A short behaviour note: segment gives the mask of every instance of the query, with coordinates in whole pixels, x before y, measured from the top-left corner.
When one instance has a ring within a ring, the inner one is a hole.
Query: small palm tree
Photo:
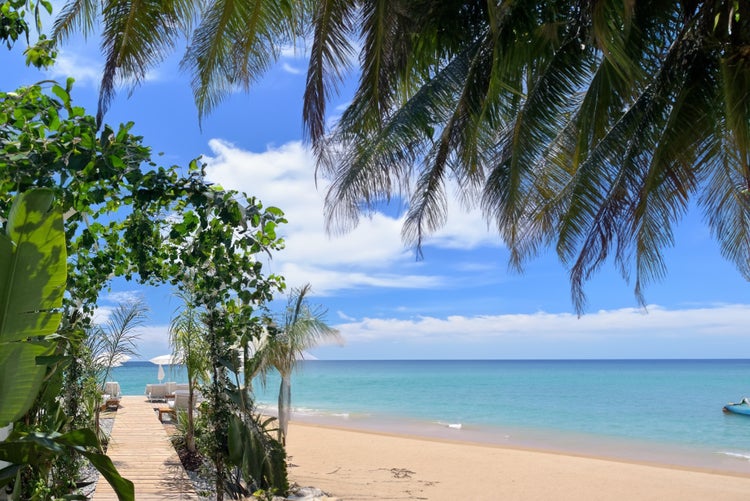
[[[140,335],[135,331],[144,324],[148,309],[141,299],[123,303],[119,305],[105,324],[95,326],[87,338],[86,342],[91,355],[99,389],[103,389],[105,383],[109,377],[112,368],[138,354],[136,343]],[[99,422],[100,402],[96,401],[94,425],[97,434],[99,430]]]
[[[148,309],[141,299],[119,304],[105,324],[95,326],[87,339],[87,343],[91,354],[98,377],[98,381],[102,386],[109,377],[112,368],[138,354],[136,342],[140,337],[136,330],[144,324]]]
[[[269,335],[258,354],[265,369],[272,367],[278,371],[281,379],[278,401],[278,416],[279,420],[278,439],[285,446],[291,401],[291,374],[296,365],[298,359],[303,357],[304,351],[319,345],[324,341],[331,340],[341,343],[342,339],[338,331],[325,323],[324,318],[327,312],[319,306],[311,306],[306,299],[311,290],[311,285],[307,284],[300,288],[293,289],[289,297],[288,303],[284,313],[282,328],[274,334]]]
[[[170,343],[175,354],[180,357],[187,370],[189,395],[188,400],[187,421],[185,441],[187,449],[191,452],[196,452],[194,417],[193,413],[195,398],[195,389],[200,379],[204,379],[208,366],[208,348],[206,340],[206,327],[203,321],[203,311],[198,307],[188,288],[175,294],[182,302],[170,324]]]

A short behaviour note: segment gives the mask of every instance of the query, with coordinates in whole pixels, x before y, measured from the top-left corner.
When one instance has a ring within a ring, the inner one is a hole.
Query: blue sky
[[[186,166],[192,158],[203,156],[210,179],[228,188],[244,191],[284,210],[290,223],[281,230],[287,245],[267,266],[269,272],[284,274],[290,287],[311,282],[314,302],[328,308],[328,323],[338,328],[345,339],[344,346],[321,346],[310,353],[321,359],[398,359],[679,358],[750,358],[750,288],[731,264],[724,260],[697,210],[690,213],[676,230],[676,247],[667,250],[668,276],[646,288],[647,310],[640,309],[631,288],[609,263],[587,284],[588,306],[586,314],[578,319],[572,306],[567,272],[551,252],[529,262],[523,275],[508,271],[506,249],[476,211],[467,212],[452,203],[448,225],[425,244],[423,260],[417,260],[413,249],[404,247],[400,238],[400,220],[392,213],[376,213],[347,235],[331,238],[324,233],[323,206],[325,179],[315,185],[314,160],[302,139],[301,108],[306,62],[303,55],[290,52],[248,93],[239,92],[227,98],[199,127],[187,76],[179,71],[177,55],[158,68],[128,98],[128,87],[121,88],[105,119],[108,124],[135,121],[134,133],[163,155],[155,159],[162,164]],[[102,64],[96,39],[77,40],[63,46],[56,69],[44,72],[24,68],[20,51],[0,51],[0,90],[9,90],[50,77],[63,82],[68,75],[76,78],[73,101],[94,115]],[[118,301],[135,295],[145,298],[150,307],[148,326],[141,331],[140,360],[169,352],[166,327],[177,304],[168,287],[154,288],[118,281],[102,295],[100,318],[105,318]],[[346,103],[346,94],[329,105],[331,121]],[[284,304],[283,296],[275,307],[278,311]]]

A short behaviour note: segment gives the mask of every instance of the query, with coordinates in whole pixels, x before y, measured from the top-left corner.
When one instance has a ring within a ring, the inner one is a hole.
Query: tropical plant
[[[196,452],[194,413],[196,391],[198,387],[199,381],[209,381],[208,370],[209,366],[208,349],[206,338],[206,328],[203,317],[204,311],[196,305],[189,286],[186,286],[176,294],[183,304],[176,311],[170,325],[170,342],[174,355],[180,359],[186,368],[187,372],[189,396],[188,401],[188,408],[186,413],[185,440],[186,449],[192,453]]]
[[[278,400],[278,440],[285,446],[289,419],[291,400],[291,376],[298,360],[304,356],[304,352],[324,342],[331,341],[342,342],[339,332],[325,323],[326,310],[318,305],[310,305],[307,297],[311,290],[311,285],[307,284],[290,292],[287,305],[279,328],[271,329],[256,356],[261,359],[264,370],[275,368],[280,376],[280,386]]]
[[[98,439],[92,430],[82,429],[59,433],[66,420],[58,401],[44,397],[45,389],[43,380],[50,377],[58,368],[59,356],[55,356],[64,342],[55,334],[61,319],[60,309],[65,290],[67,258],[62,213],[54,201],[54,193],[47,189],[37,189],[19,195],[11,206],[4,231],[0,237],[0,347],[0,426],[15,424],[9,436],[0,443],[0,459],[9,464],[0,468],[0,487],[14,482],[13,499],[27,499],[47,492],[47,478],[55,459],[65,453],[74,452],[88,458],[113,487],[121,499],[134,499],[133,484],[121,477],[108,457],[102,453]],[[30,420],[18,421],[32,411],[38,399],[46,403],[36,429],[29,426]]]
[[[6,0],[0,3],[0,39],[10,50],[19,39],[25,39],[28,48],[24,51],[27,65],[32,65],[38,68],[48,67],[53,63],[57,55],[54,42],[41,33],[42,27],[42,10],[46,10],[47,14],[52,14],[52,2],[45,0]],[[33,23],[39,36],[37,42],[33,45],[28,45],[31,32],[28,21],[29,16],[33,16]]]
[[[405,197],[409,207],[402,236],[419,248],[425,237],[446,223],[448,193],[455,188],[465,205],[480,208],[508,245],[515,267],[550,243],[570,269],[573,300],[579,312],[585,307],[584,282],[611,256],[626,279],[633,275],[635,296],[642,303],[644,285],[666,273],[661,250],[673,244],[673,229],[693,200],[701,208],[724,254],[750,280],[750,60],[750,3],[730,0],[674,2],[580,1],[473,2],[432,0],[392,2],[322,1],[315,24],[304,109],[307,128],[319,158],[321,173],[333,180],[325,207],[331,231],[346,231],[357,223],[358,217],[391,197]],[[332,130],[325,130],[326,102],[343,76],[344,56],[361,39],[359,88]]]
[[[118,80],[130,80],[136,85],[145,79],[147,72],[159,63],[187,38],[187,46],[181,65],[192,76],[192,86],[200,116],[208,112],[239,85],[247,88],[275,62],[281,52],[303,34],[304,21],[313,3],[308,0],[286,0],[282,2],[201,2],[194,0],[177,0],[146,5],[108,1],[100,3],[81,0],[69,0],[54,23],[53,40],[64,40],[78,29],[88,36],[97,24],[97,18],[101,16],[101,42],[105,60],[100,89],[99,109],[97,116],[99,124],[113,96]]]
[[[118,366],[138,354],[136,343],[140,336],[137,329],[143,325],[146,319],[147,307],[141,299],[137,299],[118,305],[103,325],[95,325],[85,339],[92,367],[96,380],[96,399],[93,409],[95,430],[99,433],[99,418],[101,406],[101,393],[113,367]]]
[[[0,386],[0,428],[10,424],[28,412],[42,387],[51,359],[47,359],[46,363],[37,363],[38,357],[51,357],[56,351],[57,343],[52,337],[60,323],[62,302],[66,280],[66,253],[61,212],[53,206],[54,196],[50,190],[36,190],[18,196],[9,211],[4,231],[0,236],[0,363],[3,376]]]
[[[135,299],[118,305],[117,307],[106,320],[104,324],[96,325],[86,339],[96,369],[99,375],[98,380],[100,388],[103,388],[104,384],[109,378],[112,368],[116,367],[133,357],[138,356],[138,349],[136,343],[140,337],[138,329],[143,326],[147,317],[148,308],[142,299]]]
[[[306,130],[318,155],[321,174],[332,179],[325,209],[331,232],[345,231],[355,226],[360,216],[391,197],[403,197],[409,204],[402,236],[420,251],[423,239],[446,223],[448,192],[455,188],[465,205],[479,208],[508,244],[512,264],[519,268],[543,247],[554,246],[561,260],[570,267],[573,301],[579,312],[585,307],[584,283],[611,256],[625,278],[634,277],[634,294],[642,303],[645,284],[666,274],[661,250],[673,243],[672,231],[693,201],[701,208],[724,254],[750,279],[750,95],[745,91],[750,83],[750,4],[736,0],[635,2],[566,0],[513,2],[422,0],[367,1],[329,0],[319,2],[209,3],[189,43],[184,65],[192,70],[195,97],[201,117],[240,83],[246,87],[268,67],[282,45],[310,29],[312,37],[303,112]],[[79,27],[87,33],[101,13],[106,59],[101,98],[103,106],[112,98],[114,76],[139,81],[168,51],[194,18],[196,3],[179,2],[147,9],[134,4],[119,9],[71,0],[56,24],[55,38],[63,38]],[[326,130],[326,107],[345,78],[359,46],[359,88],[333,129]]]
[[[65,214],[64,227],[69,258],[67,295],[63,302],[64,318],[58,333],[74,348],[85,338],[100,291],[116,276],[157,284],[168,281],[176,285],[191,279],[196,289],[197,304],[213,314],[215,329],[209,333],[212,368],[212,412],[217,478],[223,478],[223,466],[227,453],[226,418],[230,410],[221,391],[225,382],[222,369],[228,348],[236,334],[229,326],[225,329],[222,314],[232,302],[242,301],[244,317],[252,318],[254,307],[268,301],[284,281],[278,276],[264,276],[262,264],[255,255],[260,252],[272,252],[283,244],[275,233],[276,226],[284,222],[280,209],[263,207],[258,200],[208,184],[199,163],[192,161],[185,176],[178,175],[177,167],[163,168],[152,163],[150,149],[142,145],[142,138],[131,135],[132,123],[115,129],[105,126],[98,132],[95,119],[73,104],[70,97],[71,81],[64,87],[52,83],[49,95],[40,84],[9,93],[0,93],[0,214],[7,211],[15,194],[40,186],[49,187],[57,197],[61,212]],[[43,393],[51,398],[39,410],[38,416],[47,416],[58,395],[66,395],[65,412],[69,418],[80,413],[76,379],[87,373],[79,367],[79,351],[62,349],[59,355],[67,357],[66,379],[50,378]],[[61,422],[61,431],[66,433],[71,421]]]
[[[233,414],[229,421],[229,453],[228,457],[230,464],[236,466],[245,482],[236,481],[231,485],[243,487],[234,490],[237,495],[246,496],[259,490],[268,490],[278,495],[286,495],[289,489],[286,465],[286,452],[281,443],[272,436],[274,418],[262,416],[251,407],[247,407],[239,414]]]
[[[273,297],[273,292],[283,287],[283,278],[274,275],[264,276],[262,262],[257,259],[257,253],[277,250],[283,243],[276,235],[277,225],[285,222],[282,212],[275,207],[263,208],[259,201],[216,189],[212,194],[208,210],[182,211],[182,219],[170,234],[167,271],[179,287],[189,286],[195,307],[205,312],[204,318],[210,381],[204,389],[205,404],[210,408],[207,418],[207,429],[202,441],[207,446],[203,451],[212,461],[215,467],[217,499],[220,501],[232,483],[228,481],[230,461],[228,432],[230,420],[240,411],[227,389],[232,387],[229,372],[240,338],[256,331],[261,321],[256,312]]]

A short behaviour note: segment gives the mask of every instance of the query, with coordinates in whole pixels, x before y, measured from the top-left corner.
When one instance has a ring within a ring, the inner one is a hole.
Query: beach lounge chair
[[[167,391],[167,386],[164,384],[147,384],[146,387],[145,393],[147,396],[149,402],[160,401],[166,401]]]
[[[189,407],[189,392],[186,390],[176,390],[173,401],[168,401],[168,407],[161,407],[158,409],[159,415],[159,420],[163,422],[163,416],[166,414],[170,415],[171,420],[176,421],[179,411],[187,411]],[[197,399],[197,392],[193,397]]]
[[[109,382],[105,383],[102,396],[102,401],[101,408],[104,409],[112,407],[118,407],[121,399],[121,392],[119,382]]]
[[[175,382],[165,382],[166,388],[167,397],[170,398],[174,395],[177,383]]]

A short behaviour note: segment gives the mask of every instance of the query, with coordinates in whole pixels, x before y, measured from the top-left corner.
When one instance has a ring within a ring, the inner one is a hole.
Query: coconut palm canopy
[[[102,45],[106,58],[100,103],[105,110],[119,78],[139,82],[188,34],[188,43],[182,66],[192,73],[192,84],[200,116],[209,111],[240,84],[249,87],[296,37],[310,35],[310,56],[304,101],[305,129],[318,154],[320,172],[334,180],[326,202],[330,231],[347,231],[385,198],[402,197],[409,202],[403,237],[417,246],[446,222],[448,188],[456,186],[465,205],[481,208],[488,223],[497,230],[512,251],[512,264],[519,266],[543,247],[552,246],[570,269],[573,295],[579,310],[584,306],[583,283],[611,257],[626,278],[632,276],[637,297],[642,300],[643,286],[666,273],[662,251],[673,244],[673,228],[692,203],[700,206],[724,254],[750,280],[750,30],[750,3],[726,0],[708,2],[539,0],[521,1],[394,0],[386,2],[333,0],[256,3],[250,24],[244,3],[165,2],[148,6],[90,3],[71,0],[55,24],[55,37],[64,38],[78,28],[88,31],[102,14]],[[329,130],[327,106],[346,77],[354,55],[359,55],[359,88],[333,128]]]

